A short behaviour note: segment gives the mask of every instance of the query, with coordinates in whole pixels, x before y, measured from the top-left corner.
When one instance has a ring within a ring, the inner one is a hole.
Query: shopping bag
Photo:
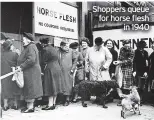
[[[122,86],[123,74],[122,72],[121,67],[120,65],[117,65],[115,71],[115,78],[117,82],[117,83],[121,89]]]
[[[12,81],[15,81],[19,88],[23,88],[24,86],[24,82],[23,71],[20,71],[16,72],[13,76]]]

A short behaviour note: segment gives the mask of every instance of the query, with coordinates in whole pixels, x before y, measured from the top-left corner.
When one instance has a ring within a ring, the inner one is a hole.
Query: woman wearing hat
[[[151,47],[153,50],[153,52],[150,54],[149,59],[149,65],[148,78],[148,84],[150,84],[150,88],[152,93],[154,93],[154,42],[154,40],[151,46]],[[154,101],[152,102],[153,108],[154,106]],[[152,99],[154,100],[154,97]]]
[[[82,53],[78,51],[79,44],[78,43],[78,42],[74,42],[70,44],[70,48],[72,49],[75,56],[77,60],[77,64],[76,71],[77,69],[75,76],[75,83],[74,84],[76,85],[80,83],[80,82],[84,80],[84,70],[83,61],[84,61]],[[76,93],[74,96],[73,102],[77,102],[78,95]]]
[[[110,80],[109,70],[108,72],[108,70],[110,65],[112,61],[112,55],[108,49],[102,45],[103,43],[103,41],[101,37],[97,37],[95,40],[95,45],[93,47],[89,48],[87,53],[86,55],[85,62],[85,66],[86,72],[89,72],[90,80],[98,81],[109,80]],[[105,76],[104,74],[105,72]]]
[[[82,55],[81,52],[78,51],[79,44],[77,43],[79,42],[74,42],[70,44],[70,47],[73,51],[74,55],[77,60],[77,70],[75,78],[75,84],[77,84],[81,81],[84,80],[84,75],[83,66],[83,62],[84,60]]]
[[[139,89],[138,90],[140,91],[138,91],[140,95],[141,101],[142,102],[143,102],[142,99],[143,101],[142,96],[143,98],[143,93],[145,82],[147,76],[148,68],[148,52],[145,50],[144,49],[146,46],[146,42],[144,41],[140,41],[139,43],[138,41],[137,48],[135,51],[135,55],[133,63],[134,68],[133,69],[134,72],[133,72],[135,79],[136,77],[135,82]]]
[[[41,109],[44,110],[54,110],[56,105],[56,102],[57,94],[65,92],[64,91],[64,81],[61,68],[60,67],[58,60],[58,53],[56,49],[51,45],[49,45],[49,38],[45,38],[40,40],[41,43],[44,47],[44,51],[43,56],[44,62],[46,65],[45,69],[44,70],[44,79],[43,84],[44,92],[44,96],[47,96],[49,101],[47,106],[44,108]]]
[[[116,61],[112,62],[116,65],[120,65],[119,64],[121,65],[121,69],[123,74],[122,86],[120,92],[122,89],[122,93],[127,94],[129,94],[129,89],[131,85],[132,87],[133,83],[133,75],[132,71],[133,67],[133,64],[134,54],[135,56],[134,52],[130,46],[131,41],[129,39],[127,40],[123,40],[123,46],[120,50],[118,61]],[[120,105],[121,105],[121,103],[117,104]]]
[[[95,40],[95,45],[93,47],[89,48],[86,54],[85,63],[85,70],[87,74],[88,72],[89,76],[89,80],[96,81],[98,81],[111,80],[108,69],[109,69],[109,67],[112,61],[112,55],[108,49],[102,45],[103,43],[103,41],[101,37],[97,37]],[[96,100],[94,102],[96,103],[100,101],[98,96],[96,96]]]
[[[21,112],[25,113],[34,112],[34,102],[35,98],[38,98],[43,96],[42,82],[41,77],[41,69],[39,63],[39,59],[38,50],[36,46],[33,41],[34,41],[32,34],[28,33],[23,33],[23,43],[24,49],[18,59],[18,64],[23,72],[24,76],[24,83],[23,94],[24,98],[27,103],[27,107],[21,110]]]
[[[1,52],[1,68],[4,68],[2,69],[1,70],[1,75],[4,75],[8,73],[12,72],[12,68],[10,67],[16,67],[17,64],[18,54],[14,52],[12,52],[12,41],[8,39],[9,40],[7,40],[2,44],[3,46],[3,50],[5,51]],[[17,101],[16,99],[17,95],[20,95],[20,89],[14,81],[12,81],[12,75],[3,79],[2,80],[2,97],[4,104],[4,110],[7,110],[9,108],[8,104],[8,100],[13,98],[14,100],[15,98],[14,105],[12,108],[17,109],[18,105],[17,107]]]
[[[59,62],[62,70],[64,81],[64,90],[63,94],[65,97],[65,99],[64,106],[68,106],[70,101],[70,97],[72,93],[73,83],[73,73],[76,67],[77,61],[76,57],[74,55],[72,50],[68,48],[70,47],[69,46],[68,42],[64,41],[63,40],[60,44],[60,47],[58,51],[59,58]]]

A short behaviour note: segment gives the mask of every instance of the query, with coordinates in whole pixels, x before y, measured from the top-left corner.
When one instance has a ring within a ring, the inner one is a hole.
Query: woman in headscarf
[[[41,109],[43,110],[54,110],[56,105],[56,101],[57,95],[58,93],[62,93],[64,91],[63,86],[64,86],[64,82],[61,68],[60,67],[58,60],[58,53],[56,49],[51,45],[49,45],[49,38],[45,38],[40,40],[41,44],[44,46],[43,50],[44,48],[43,56],[44,62],[46,65],[45,69],[44,70],[44,80],[43,84],[44,92],[44,96],[47,96],[49,101],[47,106],[44,108]]]
[[[64,81],[64,91],[63,93],[66,98],[65,99],[64,106],[68,106],[69,105],[70,97],[72,93],[73,83],[73,74],[77,63],[77,59],[75,55],[74,55],[72,50],[68,48],[70,47],[69,46],[68,42],[63,41],[60,43],[60,47],[58,51],[59,58],[59,62],[62,70]]]
[[[13,44],[12,46],[12,41],[8,39],[9,40],[7,40],[2,44],[3,48],[3,52],[1,52],[1,68],[4,68],[2,69],[1,70],[1,75],[4,75],[8,73],[12,72],[12,68],[10,67],[16,67],[17,64],[18,54],[14,52],[12,52]],[[13,98],[14,100],[14,106],[11,107],[14,109],[18,109],[17,102],[17,98],[16,100],[17,95],[20,95],[20,89],[14,81],[12,81],[12,75],[7,77],[3,79],[2,80],[2,97],[4,104],[4,110],[8,110],[9,106],[8,105],[8,100]]]
[[[34,101],[35,99],[43,96],[43,92],[41,76],[41,69],[39,63],[39,59],[38,50],[36,46],[33,41],[34,41],[33,35],[29,33],[23,33],[23,43],[24,49],[18,59],[18,65],[19,65],[21,70],[23,71],[24,79],[23,95],[25,100],[27,103],[27,107],[21,110],[21,112],[26,113],[34,112]]]
[[[114,44],[113,40],[109,39],[105,41],[104,46],[106,46],[108,48],[112,55],[112,62],[109,67],[109,72],[111,77],[114,77],[115,75],[115,67],[116,67],[113,63],[113,61],[116,61],[118,57],[118,53],[117,52],[114,48]]]

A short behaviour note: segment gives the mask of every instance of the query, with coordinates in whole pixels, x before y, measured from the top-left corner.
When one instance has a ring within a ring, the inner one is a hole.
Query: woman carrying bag
[[[13,98],[14,100],[14,106],[13,104],[12,108],[17,110],[18,109],[17,100],[17,96],[20,96],[21,92],[21,89],[17,86],[16,82],[12,81],[12,79],[13,75],[7,77],[3,79],[2,80],[2,99],[4,103],[3,110],[5,110],[5,111],[9,109],[8,102],[8,100]],[[12,68],[10,67],[16,67],[17,64],[18,54],[14,52],[12,52],[13,45],[12,47],[12,41],[8,39],[9,40],[7,40],[2,44],[3,48],[3,50],[5,51],[1,52],[1,68],[4,68],[1,71],[1,75],[4,75],[8,73],[12,72]]]
[[[39,63],[39,59],[38,50],[36,46],[33,41],[34,41],[32,34],[28,33],[23,33],[23,43],[24,49],[18,59],[18,65],[19,65],[21,70],[23,71],[24,81],[23,94],[24,98],[27,103],[27,107],[21,110],[21,112],[26,113],[34,112],[34,102],[35,98],[38,98],[43,96],[42,82],[41,77],[41,69]]]

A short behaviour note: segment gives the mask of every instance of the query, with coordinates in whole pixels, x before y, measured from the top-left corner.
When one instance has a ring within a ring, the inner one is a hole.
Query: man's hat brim
[[[34,36],[30,33],[23,32],[23,36],[27,38],[32,41],[34,41]]]

